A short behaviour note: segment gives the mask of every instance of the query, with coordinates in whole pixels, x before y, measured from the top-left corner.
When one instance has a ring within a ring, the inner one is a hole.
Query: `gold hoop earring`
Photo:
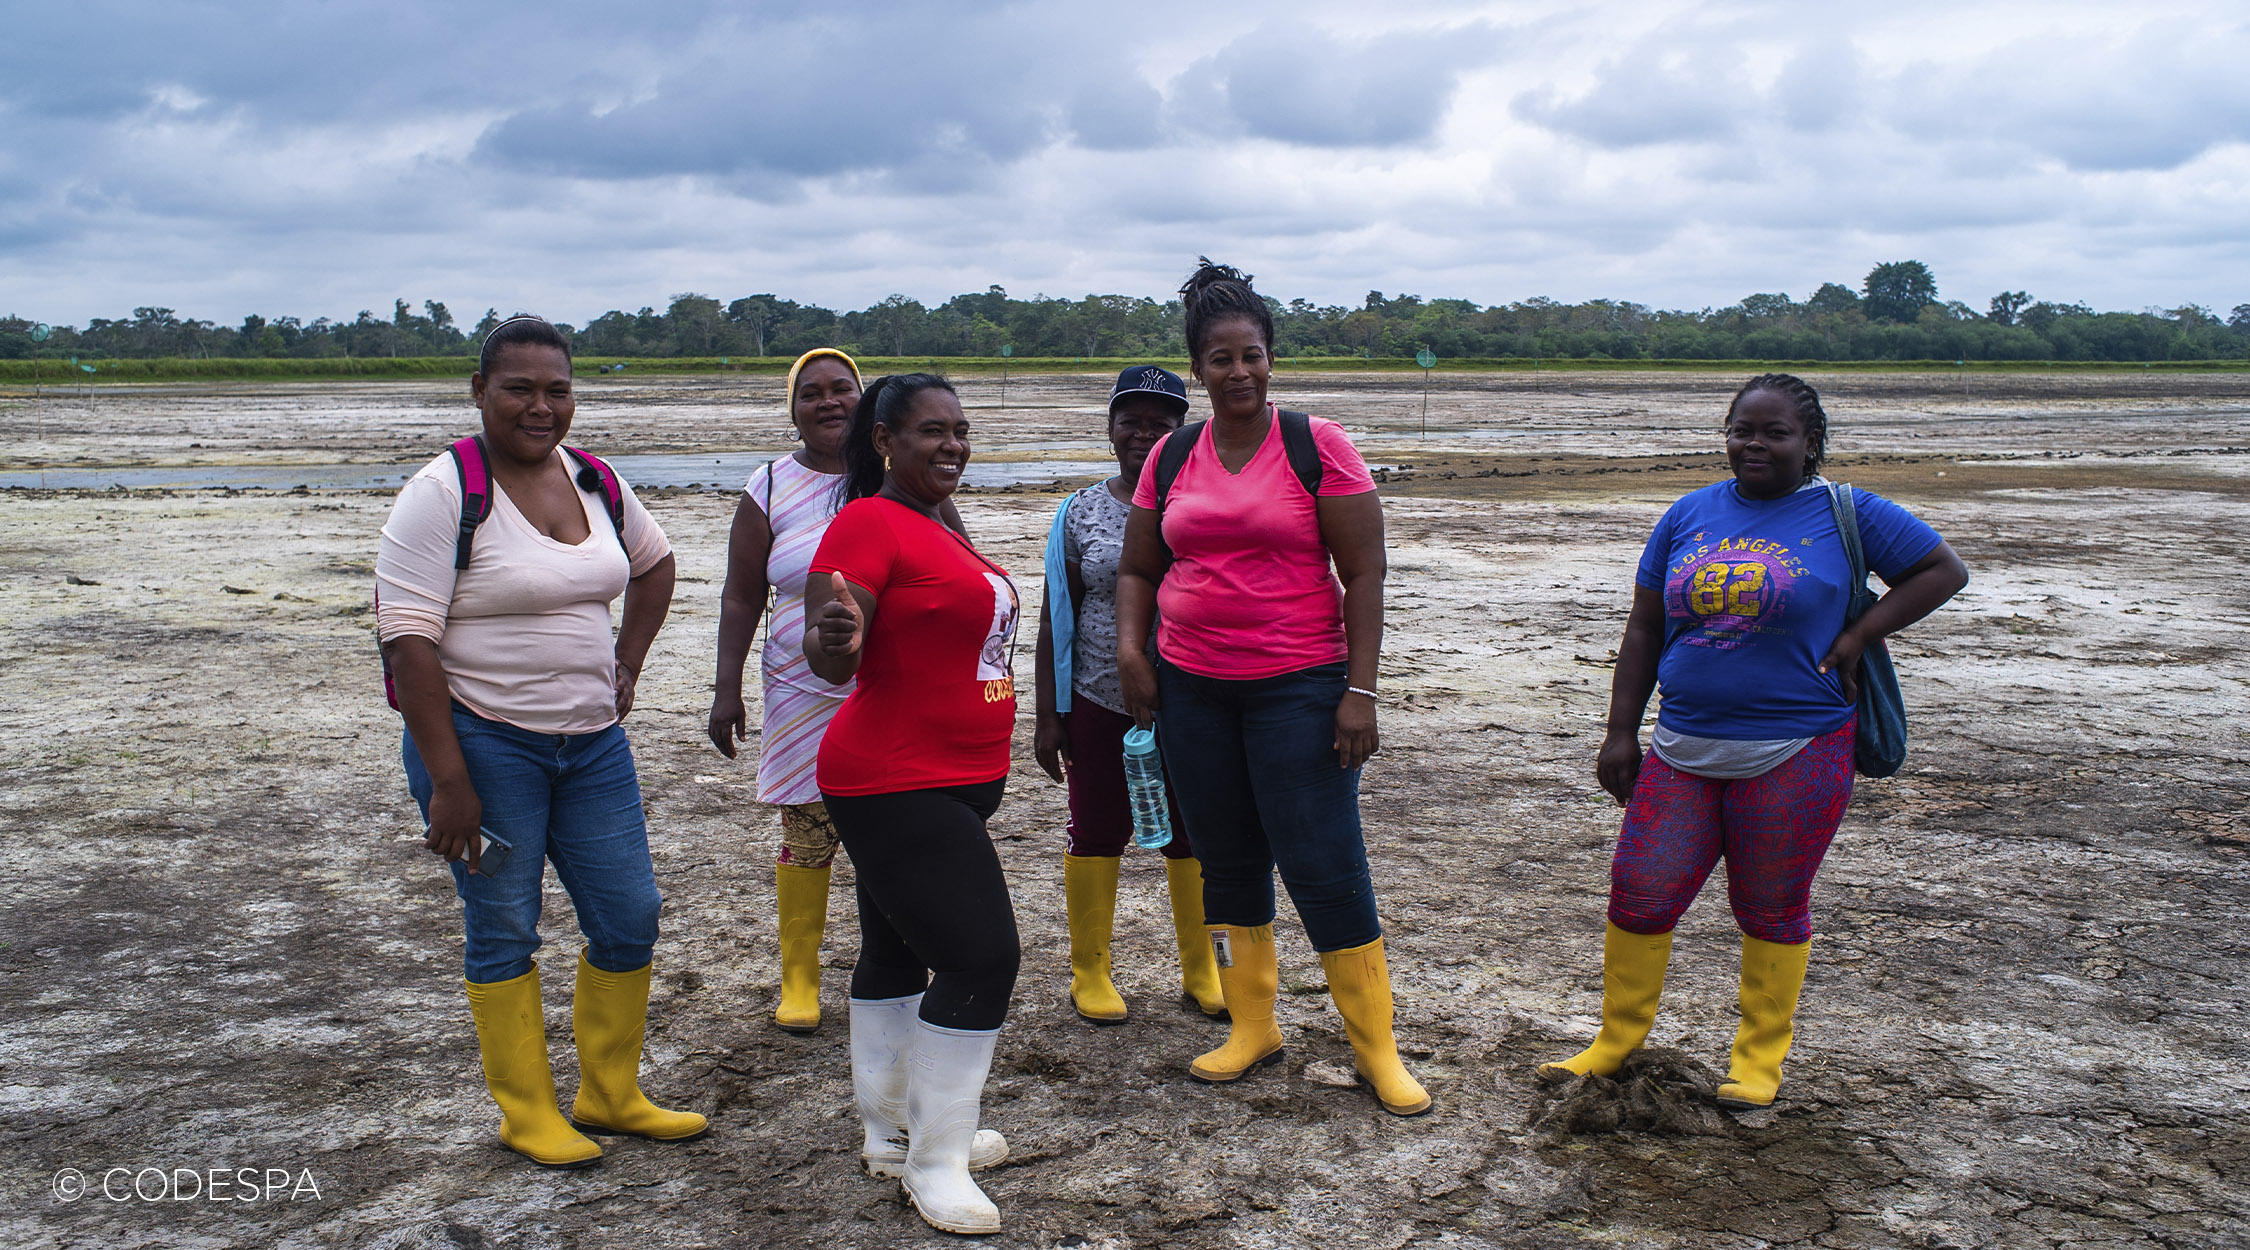
[[[887,473],[891,471],[891,457],[886,453],[883,460],[884,470]]]

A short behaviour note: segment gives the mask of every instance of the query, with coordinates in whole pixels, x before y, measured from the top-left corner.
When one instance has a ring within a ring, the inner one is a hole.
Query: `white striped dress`
[[[766,511],[773,538],[765,574],[775,594],[761,656],[763,707],[757,798],[763,802],[789,805],[819,802],[821,795],[814,775],[818,747],[831,718],[854,688],[852,682],[832,686],[812,672],[802,650],[806,582],[809,566],[825,530],[837,511],[836,489],[843,476],[818,472],[801,465],[794,456],[785,456],[754,471],[745,487],[754,502]]]

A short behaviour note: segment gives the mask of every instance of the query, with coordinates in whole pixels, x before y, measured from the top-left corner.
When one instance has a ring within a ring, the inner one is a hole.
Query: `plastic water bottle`
[[[1168,845],[1173,836],[1168,813],[1167,791],[1153,730],[1136,727],[1127,731],[1123,739],[1123,762],[1136,845],[1144,849],[1157,849]]]

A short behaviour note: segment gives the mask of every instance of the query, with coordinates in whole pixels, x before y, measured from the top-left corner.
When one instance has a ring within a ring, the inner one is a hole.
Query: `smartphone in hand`
[[[478,831],[481,843],[478,874],[488,877],[495,877],[508,860],[513,850],[513,844],[481,826]],[[461,861],[466,862],[465,850]],[[425,829],[425,842],[429,831]]]
[[[478,873],[489,878],[495,877],[506,864],[513,850],[513,844],[500,838],[488,829],[480,826],[478,833],[482,841]]]

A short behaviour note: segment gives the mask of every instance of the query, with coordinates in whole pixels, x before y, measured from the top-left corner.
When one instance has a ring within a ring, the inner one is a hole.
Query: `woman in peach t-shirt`
[[[1237,271],[1205,261],[1181,290],[1191,367],[1211,399],[1212,417],[1170,434],[1147,459],[1128,519],[1117,589],[1117,653],[1125,710],[1142,724],[1158,722],[1167,768],[1204,870],[1203,902],[1231,1027],[1227,1044],[1193,1061],[1190,1074],[1207,1082],[1233,1081],[1281,1057],[1273,877],[1277,869],[1325,969],[1362,1078],[1391,1114],[1418,1115],[1432,1104],[1397,1056],[1390,984],[1358,810],[1359,768],[1378,747],[1375,693],[1382,627],[1383,517],[1372,477],[1339,425],[1268,404],[1273,324],[1267,304]],[[1161,616],[1155,664],[1144,653],[1153,618]],[[1168,459],[1179,467],[1160,500],[1159,480]],[[1184,458],[1166,451],[1182,438],[1193,442]]]
[[[675,564],[664,532],[621,481],[622,517],[613,523],[600,473],[561,446],[575,412],[568,341],[550,323],[517,316],[488,334],[470,388],[483,420],[477,454],[489,470],[490,509],[459,562],[466,469],[442,454],[407,482],[383,528],[377,563],[379,633],[405,724],[401,758],[427,826],[426,847],[449,862],[465,914],[465,979],[489,1090],[502,1111],[501,1142],[546,1168],[576,1168],[598,1163],[602,1151],[585,1133],[684,1141],[707,1130],[704,1116],[655,1107],[637,1087],[659,905],[633,757],[620,723],[632,706],[637,674],[670,606]],[[541,890],[547,861],[572,899],[587,945],[578,960],[573,1021],[582,1079],[568,1120],[559,1111],[548,1057],[537,966]],[[612,638],[609,603],[624,595],[622,626]]]

